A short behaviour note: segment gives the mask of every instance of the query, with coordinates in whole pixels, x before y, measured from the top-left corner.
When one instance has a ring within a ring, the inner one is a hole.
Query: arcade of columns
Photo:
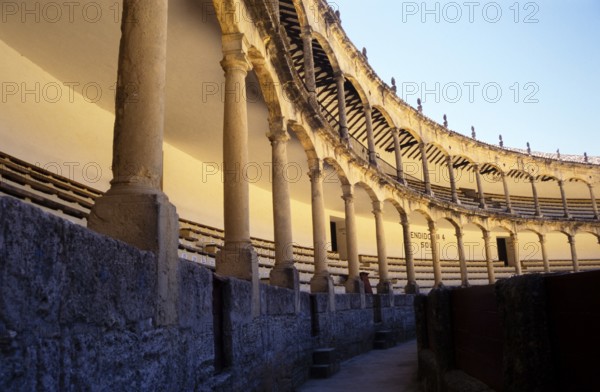
[[[462,238],[464,224],[475,224],[482,230],[489,281],[494,282],[491,230],[497,227],[506,228],[516,245],[519,231],[529,230],[538,234],[546,272],[550,270],[544,233],[559,231],[567,235],[571,250],[573,271],[579,271],[575,237],[578,232],[588,232],[600,237],[600,226],[592,182],[599,180],[598,171],[593,166],[540,161],[540,165],[556,172],[567,171],[582,172],[592,178],[589,187],[594,219],[571,220],[563,181],[558,181],[565,215],[561,220],[547,220],[542,216],[536,188],[536,176],[529,175],[535,208],[535,217],[524,217],[513,214],[506,176],[501,170],[507,209],[506,213],[500,214],[489,211],[486,205],[480,169],[475,163],[479,210],[460,206],[451,155],[447,156],[452,204],[435,199],[430,181],[425,139],[435,142],[449,136],[436,131],[438,126],[415,110],[392,102],[387,106],[402,126],[391,127],[398,180],[392,180],[378,168],[371,114],[376,102],[364,104],[368,144],[368,163],[351,148],[346,114],[344,85],[345,71],[336,72],[339,101],[339,129],[334,131],[318,112],[312,40],[316,33],[329,36],[342,64],[345,57],[358,58],[338,36],[340,31],[324,33],[325,29],[335,29],[320,18],[303,29],[306,82],[301,84],[286,65],[278,65],[275,52],[284,50],[287,44],[277,22],[257,26],[230,17],[230,13],[246,3],[235,5],[227,1],[216,8],[223,32],[223,59],[221,64],[225,74],[224,124],[223,133],[225,214],[224,218],[225,242],[217,257],[217,274],[258,281],[258,261],[250,240],[249,185],[235,170],[248,162],[248,135],[247,102],[236,95],[236,86],[243,86],[250,70],[255,69],[263,87],[270,86],[270,96],[266,98],[270,113],[268,137],[271,143],[273,174],[272,188],[276,261],[270,279],[272,284],[297,290],[299,283],[292,250],[292,233],[290,194],[284,171],[287,161],[288,132],[295,132],[306,150],[310,175],[314,253],[314,276],[311,281],[312,292],[332,291],[332,280],[328,273],[326,232],[327,228],[323,184],[325,162],[333,161],[341,179],[347,235],[348,277],[347,292],[361,292],[355,209],[355,191],[357,186],[369,188],[376,232],[379,273],[378,293],[390,292],[391,284],[388,271],[383,216],[383,202],[389,202],[396,207],[403,230],[407,275],[406,293],[418,292],[410,236],[409,213],[419,211],[427,218],[432,252],[432,265],[436,286],[443,282],[437,245],[436,220],[447,219],[453,225],[457,241],[462,285],[468,285],[465,251]],[[159,289],[163,303],[160,320],[168,324],[175,316],[172,304],[177,300],[174,267],[177,256],[177,213],[161,189],[167,16],[167,2],[163,0],[125,1],[123,9],[139,23],[124,23],[120,48],[113,153],[114,178],[109,192],[97,201],[89,220],[89,227],[147,250],[156,251],[159,261]],[[416,125],[421,129],[420,147],[426,196],[406,187],[398,129]],[[508,161],[520,159],[518,154],[496,149],[452,136],[452,144],[465,144],[477,154],[475,161],[484,162],[483,158],[494,154]],[[272,21],[277,14],[273,2],[255,1],[253,10]],[[366,73],[367,65],[361,62],[354,77],[368,85],[381,83],[377,78]],[[137,85],[138,98],[134,104],[127,99],[133,82]],[[515,273],[521,274],[520,262],[515,262]],[[293,99],[277,99],[285,94]],[[514,260],[519,260],[517,245]]]

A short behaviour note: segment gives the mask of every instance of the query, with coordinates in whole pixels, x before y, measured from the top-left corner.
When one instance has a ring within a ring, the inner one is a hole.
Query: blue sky
[[[329,3],[341,12],[342,26],[358,48],[366,47],[370,63],[382,79],[389,83],[395,76],[399,95],[415,107],[417,98],[423,96],[424,114],[441,123],[443,114],[447,114],[450,129],[469,135],[471,126],[475,126],[478,139],[497,145],[499,133],[503,135],[505,146],[525,148],[528,141],[534,151],[555,152],[559,147],[562,154],[577,154],[600,155],[600,59],[600,1],[593,0],[521,2],[511,1],[488,2],[484,1],[411,1],[371,0],[367,2],[355,0],[333,0]],[[424,90],[431,92],[422,96]]]

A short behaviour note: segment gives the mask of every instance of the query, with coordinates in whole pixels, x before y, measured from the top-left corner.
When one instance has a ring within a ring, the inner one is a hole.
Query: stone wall
[[[426,392],[471,391],[600,391],[600,380],[597,376],[597,354],[600,349],[600,298],[598,291],[600,271],[560,274],[531,274],[500,280],[494,285],[451,289],[443,287],[434,289],[426,296],[418,296],[415,301],[418,342],[419,374]]]
[[[400,339],[414,335],[413,297],[396,296],[393,304],[379,312],[386,315],[375,323],[374,296],[336,295],[333,301],[326,295],[311,295],[264,285],[260,285],[260,310],[252,312],[252,288],[250,282],[217,278],[211,271],[182,259],[179,265],[179,285],[178,324],[170,326],[157,326],[153,318],[156,312],[156,261],[153,253],[143,252],[9,198],[0,198],[0,384],[6,390],[23,391],[46,390],[71,390],[252,391],[256,390],[289,391],[308,379],[313,349],[335,347],[341,360],[372,349],[375,329],[393,329]]]

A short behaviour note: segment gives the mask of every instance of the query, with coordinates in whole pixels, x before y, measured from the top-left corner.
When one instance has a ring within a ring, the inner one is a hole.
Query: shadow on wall
[[[572,274],[527,275],[499,281],[494,286],[481,286],[462,289],[433,289],[428,296],[418,296],[415,301],[419,355],[419,373],[426,391],[462,391],[467,390],[488,391],[600,391],[600,380],[597,376],[598,353],[600,349],[600,298],[598,290],[600,271]]]
[[[257,390],[290,391],[308,378],[315,349],[333,348],[339,361],[372,349],[377,330],[386,330],[397,341],[413,338],[415,329],[413,305],[414,296],[381,296],[346,294],[328,298],[326,294],[312,295],[260,284],[259,295],[260,311],[254,316],[252,311],[252,287],[250,282],[217,277],[209,270],[197,264],[183,260],[179,262],[179,299],[176,324],[163,326],[156,325],[155,316],[158,302],[156,257],[151,253],[141,251],[44,212],[37,208],[9,197],[0,197],[0,384],[4,390],[16,391],[77,389],[82,390],[185,390],[218,391]]]

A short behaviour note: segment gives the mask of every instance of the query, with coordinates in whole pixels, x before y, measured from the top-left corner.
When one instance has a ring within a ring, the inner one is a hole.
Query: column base
[[[325,293],[334,292],[334,286],[333,281],[328,271],[320,273],[316,273],[311,279],[310,284],[311,293]]]
[[[271,285],[289,289],[296,291],[299,291],[299,275],[297,269],[293,266],[276,266],[270,271],[270,283]]]
[[[393,294],[393,290],[392,283],[388,281],[384,282],[379,282],[377,285],[377,294]]]
[[[344,285],[346,290],[346,293],[358,293],[363,294],[365,293],[364,284],[360,278],[356,277],[357,278],[350,278],[346,281]]]
[[[254,281],[258,282],[258,257],[256,252],[250,243],[226,243],[221,250],[216,253],[216,273],[220,275],[236,278],[241,280]]]
[[[323,271],[325,272],[316,273],[313,277],[310,282],[311,293],[328,293],[328,312],[335,312],[335,293],[333,281],[328,271]]]
[[[408,282],[404,289],[405,294],[419,294],[420,292],[420,290],[418,284],[415,282]]]
[[[113,188],[103,196],[97,199],[90,213],[88,220],[88,228],[97,232],[125,242],[142,250],[154,252],[157,257],[157,290],[158,302],[155,322],[159,325],[170,325],[177,322],[177,306],[179,291],[178,264],[178,218],[175,207],[170,203],[166,195],[160,191],[152,193],[137,193],[140,189],[133,187]]]

